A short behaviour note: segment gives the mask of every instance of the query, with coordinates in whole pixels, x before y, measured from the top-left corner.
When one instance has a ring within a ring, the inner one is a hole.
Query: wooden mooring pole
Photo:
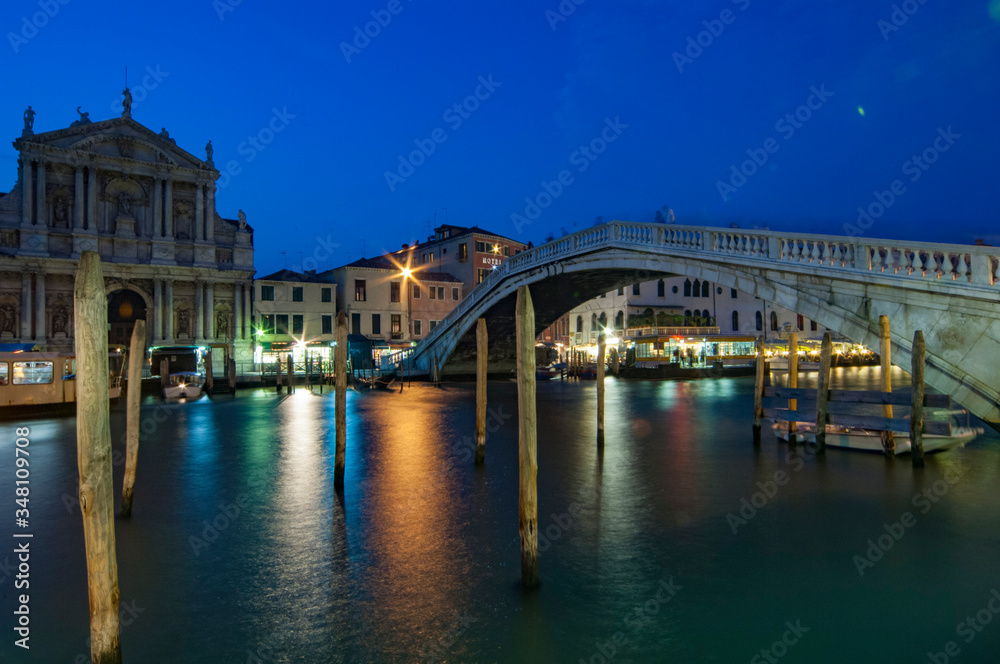
[[[487,393],[488,349],[488,333],[485,318],[479,318],[477,322],[476,334],[477,348],[476,412],[476,440],[475,463],[479,465],[484,463],[485,455],[486,425]]]
[[[210,347],[204,359],[205,371],[205,384],[206,392],[210,394],[213,392],[214,384],[214,372],[212,360],[212,350]]]
[[[346,447],[346,403],[348,340],[347,315],[342,309],[337,316],[335,334],[336,339],[335,352],[335,434],[336,442],[334,484],[336,489],[343,490],[344,482]]]
[[[276,391],[279,395],[282,390],[282,362],[279,356],[276,361]]]
[[[788,345],[788,378],[787,383],[789,388],[797,388],[798,368],[798,344],[796,332],[791,332],[789,336]],[[790,445],[794,445],[796,441],[797,422],[791,420],[788,424],[789,437],[788,438]],[[790,411],[797,411],[797,399],[789,399],[789,403],[788,407]]]
[[[294,389],[294,366],[293,357],[290,353],[288,357],[287,370],[287,378],[286,393],[291,394]]]
[[[519,443],[519,526],[521,557],[522,584],[526,589],[538,586],[537,477],[537,441],[535,355],[535,317],[531,295],[528,286],[520,286],[517,291],[515,320],[516,326]]]
[[[140,420],[141,384],[142,368],[145,352],[146,331],[145,320],[141,319],[135,322],[130,346],[126,402],[127,419],[126,426],[126,463],[124,475],[121,509],[121,516],[127,518],[131,516],[139,440]]]
[[[831,375],[832,341],[830,333],[826,332],[823,338],[821,349],[821,355],[818,380],[816,434],[817,453],[825,451],[826,441],[826,427],[828,420],[828,405]]]
[[[763,337],[758,337],[757,342],[757,353],[755,367],[754,400],[753,439],[754,446],[759,446],[761,443],[761,429],[763,421],[763,400],[765,360],[764,359],[764,344]]]
[[[75,342],[77,377],[77,436],[79,479],[79,497],[83,523],[87,568],[91,637],[91,659],[94,664],[118,664],[122,662],[119,620],[119,594],[114,527],[110,422],[109,411],[108,317],[106,292],[101,263],[97,253],[85,250],[80,256],[74,289]]]
[[[163,357],[160,362],[160,368],[161,388],[165,388],[169,383],[169,358]]]
[[[924,467],[924,453],[922,440],[924,424],[924,404],[925,386],[924,381],[925,359],[925,343],[922,331],[918,330],[914,333],[912,349],[912,362],[911,366],[912,386],[912,393],[910,427],[911,455],[913,467]]]
[[[597,376],[597,441],[599,446],[603,446],[604,442],[605,428],[605,383],[606,334],[602,331],[598,337],[598,348],[596,374]]]
[[[879,326],[880,348],[879,352],[881,364],[881,388],[883,392],[891,393],[892,389],[891,368],[891,352],[890,323],[887,315],[881,315],[879,319]],[[884,431],[883,435],[883,446],[887,457],[894,458],[895,454],[895,440],[893,431]],[[889,404],[883,404],[883,417],[891,419],[893,415],[893,406]]]
[[[234,358],[230,358],[228,364],[228,377],[230,390],[233,395],[237,394],[236,393],[237,376],[236,373],[236,362]]]

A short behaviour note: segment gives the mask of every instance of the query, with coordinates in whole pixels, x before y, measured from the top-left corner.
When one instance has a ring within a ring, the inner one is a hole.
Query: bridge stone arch
[[[433,360],[447,373],[474,373],[474,321],[485,317],[489,328],[491,362],[514,358],[514,302],[518,286],[531,287],[538,333],[576,305],[621,286],[668,276],[685,276],[743,291],[796,312],[859,343],[878,348],[878,315],[885,314],[890,320],[894,363],[909,371],[913,331],[923,330],[927,347],[926,381],[996,427],[1000,424],[1000,280],[997,270],[1000,248],[811,235],[790,235],[771,232],[613,222],[532,249],[508,260],[484,281],[415,348],[412,360],[418,369],[429,370]]]

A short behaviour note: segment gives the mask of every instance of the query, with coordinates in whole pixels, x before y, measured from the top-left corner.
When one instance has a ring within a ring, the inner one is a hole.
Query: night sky
[[[1,10],[3,91],[0,116],[10,141],[20,135],[24,108],[34,106],[36,133],[69,126],[79,104],[95,121],[118,116],[126,65],[135,119],[157,132],[165,126],[180,145],[200,158],[212,138],[218,169],[233,161],[240,172],[219,182],[218,211],[231,219],[242,207],[253,227],[259,275],[315,257],[321,269],[425,239],[435,222],[481,226],[526,242],[585,228],[598,218],[649,221],[664,204],[674,209],[677,222],[857,235],[858,206],[868,208],[899,179],[894,202],[859,230],[867,236],[969,242],[981,237],[998,244],[996,184],[1000,151],[1000,0],[878,2],[725,0],[682,2],[570,0],[447,3],[418,0],[324,3],[265,3],[258,0],[183,0],[167,3],[7,0]],[[529,225],[511,220],[564,172],[564,183],[547,189],[558,193]],[[16,179],[16,153],[6,141],[0,148],[0,191],[10,191]],[[763,164],[746,164],[747,178],[732,173],[753,156]],[[324,260],[329,241],[339,246]]]

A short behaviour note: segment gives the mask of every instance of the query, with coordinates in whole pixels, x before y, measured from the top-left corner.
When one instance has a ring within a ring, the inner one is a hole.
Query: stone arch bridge
[[[516,255],[497,268],[413,349],[409,362],[419,372],[439,367],[443,373],[475,373],[475,320],[484,316],[489,330],[490,362],[514,360],[514,310],[517,287],[530,284],[539,333],[576,305],[618,287],[667,276],[685,276],[707,280],[754,295],[804,315],[858,343],[878,348],[878,315],[887,314],[891,324],[893,362],[908,370],[914,330],[923,330],[927,348],[926,381],[996,427],[1000,424],[1000,248],[720,228],[620,222],[616,221],[567,236]]]

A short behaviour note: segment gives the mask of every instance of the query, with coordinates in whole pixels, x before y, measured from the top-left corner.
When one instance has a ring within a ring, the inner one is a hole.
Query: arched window
[[[776,312],[772,311],[770,317],[771,330],[776,331],[779,329],[778,324],[778,318]]]
[[[657,285],[657,295],[661,298],[665,297],[665,284],[664,280],[660,279]]]
[[[710,312],[709,314],[708,310],[703,310],[702,313],[702,318],[707,321],[710,317]]]
[[[576,325],[576,332],[578,333],[582,333],[583,331],[583,317],[580,315],[577,316]]]
[[[607,325],[607,317],[605,312],[601,312],[598,322],[601,329],[606,329]]]
[[[761,312],[757,310],[755,318],[755,327],[756,331],[763,331],[763,317]]]
[[[702,297],[711,297],[711,284],[708,282],[703,282],[702,287]]]
[[[597,330],[598,324],[598,318],[596,313],[592,313],[590,328],[591,332]]]
[[[684,297],[690,297],[692,292],[692,286],[691,281],[686,279],[684,285]]]
[[[620,330],[624,329],[624,313],[621,309],[616,315],[615,320],[615,329]]]
[[[702,293],[701,292],[701,284],[700,280],[695,280],[693,283],[693,297],[700,297]]]
[[[687,318],[689,318],[693,315],[692,314],[691,310],[685,310],[684,316]]]
[[[797,314],[797,330],[801,331],[804,330],[804,319],[803,315],[799,314],[798,316]]]
[[[732,331],[739,331],[739,315],[738,311],[733,311],[732,316]]]

